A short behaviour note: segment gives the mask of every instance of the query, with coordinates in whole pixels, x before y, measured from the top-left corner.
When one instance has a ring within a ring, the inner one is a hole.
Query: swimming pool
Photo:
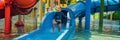
[[[100,33],[92,31],[90,32],[76,32],[73,38],[71,39],[74,40],[120,40],[120,33]]]

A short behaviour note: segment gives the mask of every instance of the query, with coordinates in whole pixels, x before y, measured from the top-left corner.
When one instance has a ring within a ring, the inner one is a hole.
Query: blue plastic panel
[[[85,16],[85,2],[76,2],[75,4],[67,6],[66,9],[72,10],[72,11],[75,14],[75,16],[80,16],[82,17]],[[104,0],[104,7],[105,9],[104,10],[106,12],[106,11],[120,11],[120,6],[119,6],[120,5],[120,0],[109,0],[107,1],[107,0]],[[100,11],[100,0],[93,0],[91,1],[91,13],[99,12]],[[106,7],[108,7],[106,8]],[[107,9],[108,8],[108,9]]]

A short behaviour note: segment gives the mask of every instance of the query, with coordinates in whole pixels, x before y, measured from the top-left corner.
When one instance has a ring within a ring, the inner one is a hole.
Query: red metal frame
[[[18,14],[16,14],[17,13],[20,12],[19,14],[26,13],[28,14],[28,12],[30,12],[31,11],[31,7],[33,7],[37,3],[38,0],[31,0],[31,1],[30,0],[25,0],[24,2],[23,0],[19,0],[19,1],[18,0],[16,0],[18,2],[18,4],[15,4],[15,1],[12,1],[12,0],[5,0],[5,2],[1,2],[1,8],[3,7],[3,9],[0,9],[0,14],[1,16],[0,16],[0,20],[1,18],[4,18],[5,21],[4,21],[4,36],[8,36],[8,35],[11,36],[11,16],[18,15]],[[19,10],[15,10],[15,8]],[[13,5],[11,5],[11,2]],[[24,3],[26,3],[25,6]],[[21,1],[20,3],[19,1]],[[29,3],[27,3],[28,1]],[[15,13],[14,11],[16,11]],[[29,1],[30,1],[30,2]],[[14,4],[15,4],[15,5]],[[2,6],[3,5],[3,6]],[[15,7],[14,6],[15,6]],[[17,6],[17,7],[16,7]]]
[[[8,3],[5,4],[7,4],[5,8],[5,19],[4,24],[5,22],[4,27],[4,34],[10,34],[11,32],[11,22],[10,11],[10,7],[11,5],[10,4],[11,0],[7,0]]]
[[[34,5],[35,5],[38,0],[24,0],[26,1],[20,0],[15,0],[14,3],[17,7],[24,8],[30,8]]]
[[[5,0],[0,0],[0,9],[4,9],[5,4]]]
[[[10,32],[10,5],[7,5],[5,8],[5,22],[4,27],[5,25],[4,32],[5,34],[9,34]]]

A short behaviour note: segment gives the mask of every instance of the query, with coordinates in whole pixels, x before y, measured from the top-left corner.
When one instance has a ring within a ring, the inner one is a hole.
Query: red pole
[[[10,11],[10,0],[7,0],[8,2],[5,8],[5,15],[4,28],[4,34],[10,34],[11,32],[11,24]]]

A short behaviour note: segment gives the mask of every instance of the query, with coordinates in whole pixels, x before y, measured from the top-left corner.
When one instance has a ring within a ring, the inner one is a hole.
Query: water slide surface
[[[56,24],[55,27],[55,32],[51,32],[52,26],[52,20],[54,16],[55,12],[48,12],[43,18],[40,24],[40,27],[37,29],[33,31],[20,36],[16,38],[13,39],[16,40],[70,40],[73,36],[75,32],[75,18],[79,16],[80,17],[84,17],[85,15],[85,2],[75,2],[77,3],[73,4],[61,9],[61,13],[62,12],[66,15],[68,11],[70,14],[71,19],[69,20],[67,20],[66,25],[62,24],[61,29],[60,33],[59,31],[58,33],[57,26]],[[105,0],[104,3],[104,7],[105,9],[104,10],[105,12],[110,11],[120,11],[120,1],[118,0],[107,0],[109,1]],[[101,11],[100,10],[100,0],[92,0],[91,8],[91,12],[93,13]]]

